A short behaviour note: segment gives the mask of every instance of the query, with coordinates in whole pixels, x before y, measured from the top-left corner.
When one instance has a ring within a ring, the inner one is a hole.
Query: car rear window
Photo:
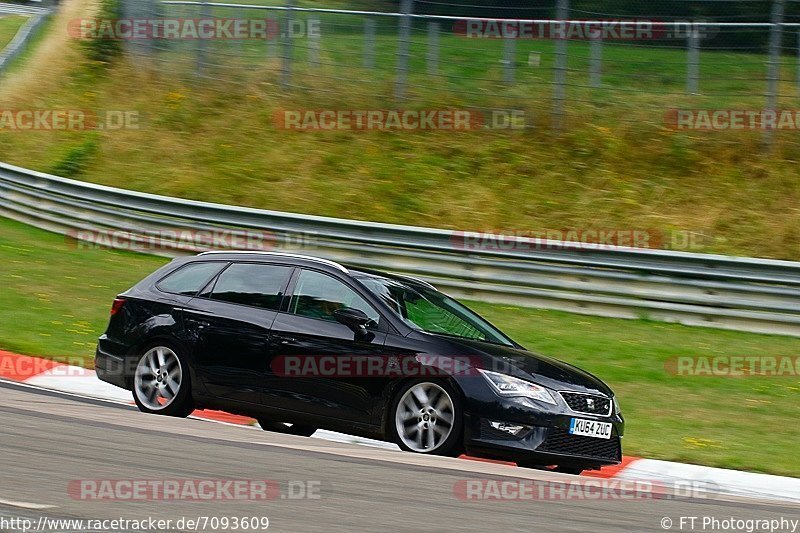
[[[246,263],[232,265],[220,275],[209,297],[214,300],[263,308],[273,310],[278,310],[283,296],[283,291],[293,270],[292,267],[277,265]]]
[[[212,277],[216,275],[227,263],[217,262],[199,262],[188,264],[176,270],[158,282],[157,286],[159,290],[166,292],[190,296],[194,295],[204,287]]]

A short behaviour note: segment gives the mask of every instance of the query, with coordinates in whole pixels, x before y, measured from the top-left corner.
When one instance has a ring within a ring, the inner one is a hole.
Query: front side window
[[[207,282],[224,267],[227,263],[215,262],[200,262],[196,263],[191,263],[180,268],[170,274],[157,283],[158,289],[165,292],[189,296],[193,296],[205,286]]]
[[[334,313],[337,309],[348,308],[354,308],[362,311],[377,324],[380,316],[367,302],[352,289],[340,281],[328,275],[309,270],[302,270],[298,278],[290,304],[290,312],[301,316],[326,320],[335,321]]]
[[[291,267],[276,265],[241,263],[243,264],[233,264],[220,275],[209,297],[214,300],[274,310],[278,311],[283,295],[283,290],[293,270]]]
[[[356,279],[371,292],[386,303],[403,321],[411,327],[425,332],[477,340],[510,346],[514,345],[512,341],[500,331],[478,315],[455,300],[437,291],[415,283],[405,283],[399,280],[375,276],[364,276]]]

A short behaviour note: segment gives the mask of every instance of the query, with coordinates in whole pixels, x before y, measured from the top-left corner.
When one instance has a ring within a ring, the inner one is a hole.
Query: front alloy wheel
[[[401,389],[394,404],[394,427],[397,444],[404,450],[419,453],[442,455],[458,455],[460,447],[461,433],[463,424],[461,418],[460,403],[456,394],[447,384],[421,381],[412,383]]]

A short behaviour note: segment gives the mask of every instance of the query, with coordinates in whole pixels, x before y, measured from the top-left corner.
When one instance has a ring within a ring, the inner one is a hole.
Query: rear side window
[[[224,267],[226,263],[214,262],[203,262],[201,263],[191,263],[180,268],[167,276],[157,283],[158,289],[162,291],[172,293],[190,296],[194,295],[204,287],[208,281]]]
[[[279,310],[284,288],[293,270],[292,267],[262,264],[233,264],[220,275],[209,297],[214,300],[263,308],[273,310]]]

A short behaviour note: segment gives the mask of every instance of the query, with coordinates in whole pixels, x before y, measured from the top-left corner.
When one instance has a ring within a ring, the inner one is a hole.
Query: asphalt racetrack
[[[184,520],[181,528],[173,525],[171,529],[223,530],[221,517],[267,517],[270,531],[618,531],[713,531],[702,527],[701,518],[800,520],[800,509],[789,504],[726,500],[719,496],[694,499],[599,500],[577,499],[515,499],[508,501],[463,498],[466,480],[545,480],[571,482],[577,477],[470,460],[420,456],[385,449],[268,433],[255,429],[193,419],[177,419],[141,414],[134,407],[67,395],[0,381],[0,451],[4,460],[0,472],[0,531],[22,531],[20,519],[29,519],[35,531],[41,518],[100,520]],[[83,480],[187,480],[271,480],[280,490],[267,500],[161,501],[121,498],[98,500],[85,497],[74,488]],[[186,520],[206,517],[205,527],[186,527]],[[698,517],[693,530],[690,525],[683,517]],[[61,531],[78,530],[62,526]]]

